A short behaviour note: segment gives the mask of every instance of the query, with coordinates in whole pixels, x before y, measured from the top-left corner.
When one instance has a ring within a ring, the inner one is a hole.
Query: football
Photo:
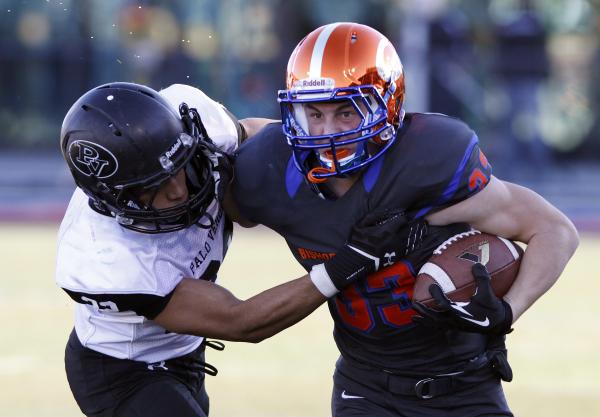
[[[474,293],[476,285],[471,269],[474,264],[478,262],[486,266],[491,278],[491,284],[495,294],[500,298],[505,295],[516,278],[520,266],[523,250],[520,246],[509,240],[500,237],[474,230],[453,236],[436,248],[427,263],[419,270],[414,287],[413,300],[418,301],[431,308],[435,308],[436,304],[429,292],[429,286],[434,283],[438,284],[451,301],[468,301]]]

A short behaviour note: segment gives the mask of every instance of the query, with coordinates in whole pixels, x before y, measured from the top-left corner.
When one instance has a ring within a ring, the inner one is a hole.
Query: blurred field
[[[67,417],[81,415],[71,396],[63,370],[63,348],[72,323],[70,299],[53,284],[56,225],[37,226],[0,224],[0,248],[2,267],[0,286],[0,324],[4,333],[0,345],[0,413],[6,417],[54,416]],[[516,416],[600,416],[600,326],[597,322],[600,318],[600,236],[583,235],[581,247],[561,279],[518,323],[514,332],[509,337],[510,358],[515,372],[515,380],[505,386],[509,401]],[[299,416],[328,416],[331,378],[336,352],[331,336],[332,325],[326,309],[322,307],[304,322],[258,345],[228,343],[225,352],[208,351],[208,361],[218,367],[219,375],[208,380],[212,416],[286,417]],[[220,283],[230,288],[237,295],[244,298],[285,279],[302,275],[281,239],[264,229],[256,230],[237,230],[229,257],[220,274]]]

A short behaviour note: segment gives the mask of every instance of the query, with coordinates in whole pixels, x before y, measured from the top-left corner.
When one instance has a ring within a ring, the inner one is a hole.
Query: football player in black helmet
[[[84,95],[72,106],[63,123],[61,134],[61,149],[77,185],[90,197],[91,207],[100,213],[115,217],[123,227],[146,233],[172,232],[195,224],[204,225],[200,221],[215,196],[215,183],[214,172],[226,164],[226,170],[221,169],[222,174],[228,174],[227,157],[214,146],[208,136],[198,112],[184,104],[179,107],[179,116],[158,93],[145,86],[128,83],[112,83],[93,89]],[[161,203],[159,190],[162,183],[185,181],[187,195],[174,205]],[[213,219],[208,219],[207,228],[211,225]]]
[[[340,289],[378,269],[384,258],[394,251],[406,252],[416,247],[425,229],[425,222],[407,223],[403,214],[391,211],[372,213],[356,225],[334,259],[325,259],[311,273],[242,301],[214,282],[230,241],[232,226],[220,203],[232,174],[228,153],[234,152],[245,130],[250,135],[267,122],[261,118],[238,122],[225,108],[194,87],[175,85],[160,92],[132,83],[110,83],[90,90],[75,103],[64,120],[60,141],[62,152],[77,185],[59,231],[56,282],[76,302],[75,325],[66,347],[65,362],[69,385],[82,412],[89,416],[207,416],[209,402],[204,387],[204,374],[216,374],[216,369],[204,361],[205,346],[223,349],[221,344],[205,340],[205,336],[237,341],[258,342],[298,322]]]

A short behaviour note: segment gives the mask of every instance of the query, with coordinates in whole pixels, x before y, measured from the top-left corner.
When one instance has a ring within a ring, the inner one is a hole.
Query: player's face
[[[362,119],[354,107],[350,102],[345,103],[315,103],[305,104],[304,110],[308,121],[309,134],[312,136],[332,134],[352,130],[359,126]],[[338,149],[345,149],[352,153],[357,146],[356,142]],[[360,136],[358,134],[345,136],[342,140],[346,140]],[[325,140],[322,142],[326,143],[329,141]]]
[[[305,104],[305,112],[308,119],[309,134],[313,136],[331,134],[351,130],[357,127],[361,121],[361,117],[350,102],[345,103],[315,103]]]
[[[186,176],[184,170],[182,169],[174,176],[170,178],[160,185],[157,191],[148,191],[140,194],[139,199],[143,204],[148,205],[152,202],[152,206],[156,209],[164,209],[176,206],[185,202],[188,200],[188,190],[186,182]]]

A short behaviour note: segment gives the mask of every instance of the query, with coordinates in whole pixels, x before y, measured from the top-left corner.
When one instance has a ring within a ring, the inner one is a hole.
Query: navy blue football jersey
[[[306,270],[335,256],[335,250],[346,242],[353,225],[374,208],[404,209],[416,219],[459,202],[485,188],[491,175],[491,167],[479,148],[477,135],[463,122],[441,114],[408,114],[393,146],[364,170],[360,178],[342,197],[335,199],[324,198],[323,193],[315,192],[315,185],[308,183],[295,166],[279,124],[268,125],[257,135],[242,145],[238,152],[235,168],[234,197],[243,216],[249,220],[266,225],[283,236],[296,259]],[[413,324],[411,318],[415,313],[411,306],[412,294],[416,273],[438,245],[458,230],[449,226],[432,233],[419,251],[351,286],[328,301],[329,308],[335,323],[334,338],[341,353],[347,358],[379,368],[410,375],[424,375],[446,371],[485,350],[486,340],[483,335],[453,331],[433,331]]]

